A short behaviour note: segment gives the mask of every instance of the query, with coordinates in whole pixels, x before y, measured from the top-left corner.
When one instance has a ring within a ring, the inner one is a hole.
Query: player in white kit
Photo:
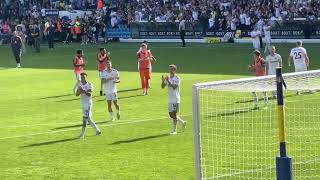
[[[100,129],[99,129],[95,123],[92,118],[92,93],[93,87],[91,83],[87,81],[87,74],[83,72],[79,75],[81,76],[81,81],[78,86],[76,93],[76,96],[81,96],[82,107],[83,117],[83,121],[82,130],[80,134],[80,139],[84,138],[84,136],[86,129],[87,123],[89,123],[96,131],[96,135],[100,135],[101,133]]]
[[[296,42],[296,47],[291,50],[288,60],[288,64],[290,67],[293,62],[295,68],[295,72],[298,72],[307,71],[307,69],[309,65],[309,58],[307,54],[306,49],[302,47],[302,40],[301,42],[300,40]],[[297,82],[298,89],[297,94],[298,96],[300,93],[299,89],[300,87],[300,82]]]
[[[268,20],[264,26],[263,25],[264,37],[265,43],[266,43],[264,52],[265,54],[268,53],[269,48],[270,50],[271,38],[271,28],[270,23]]]
[[[255,50],[259,50],[260,48],[260,40],[261,32],[256,28],[258,27],[254,27],[254,29],[251,33],[252,43],[253,43],[253,47]]]
[[[170,76],[162,76],[162,81],[161,88],[164,89],[167,85],[168,87],[168,106],[169,116],[172,118],[173,122],[173,128],[170,134],[172,135],[176,135],[177,133],[177,123],[178,121],[182,123],[183,129],[187,128],[186,127],[186,121],[182,120],[177,114],[179,112],[180,98],[180,76],[179,78],[176,74],[177,67],[174,65],[169,65]]]
[[[120,78],[119,73],[116,69],[112,68],[112,63],[113,62],[109,61],[107,63],[106,69],[101,73],[104,84],[105,90],[106,99],[108,107],[108,111],[111,118],[111,122],[115,120],[112,108],[112,101],[117,111],[117,119],[120,120],[120,106],[118,105],[117,88],[116,84],[119,83],[120,83]]]
[[[267,75],[276,75],[276,68],[278,67],[282,67],[282,60],[281,56],[277,53],[276,54],[276,50],[275,46],[271,46],[269,49],[269,55],[267,55],[265,61],[267,64]],[[274,91],[272,92],[274,99],[276,96],[276,91]]]

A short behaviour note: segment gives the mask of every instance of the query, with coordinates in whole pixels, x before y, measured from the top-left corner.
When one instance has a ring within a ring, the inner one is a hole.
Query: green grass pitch
[[[98,73],[96,69],[96,54],[100,45],[91,45],[86,46],[57,44],[56,49],[52,51],[47,50],[47,46],[42,46],[41,53],[37,54],[28,49],[28,53],[22,56],[22,69],[17,69],[9,46],[0,46],[0,79],[1,84],[0,93],[0,179],[149,179],[157,179],[190,180],[195,178],[195,169],[192,118],[192,84],[196,83],[253,76],[247,69],[247,65],[252,62],[251,45],[218,44],[214,45],[204,44],[191,44],[186,48],[180,48],[178,44],[156,43],[151,43],[150,47],[158,61],[154,63],[151,84],[151,89],[148,96],[141,96],[140,80],[137,68],[136,54],[139,45],[135,43],[115,43],[104,45],[111,53],[111,58],[114,68],[120,71],[121,82],[118,86],[122,117],[120,122],[110,122],[104,98],[99,96],[99,84]],[[86,69],[89,81],[94,84],[93,101],[93,118],[101,129],[103,134],[98,138],[89,126],[84,140],[78,140],[82,119],[80,99],[72,94],[72,89],[75,82],[72,67],[72,61],[75,51],[79,48],[83,49],[85,58],[88,63]],[[169,136],[172,125],[167,112],[167,91],[160,88],[161,75],[168,73],[168,64],[176,64],[178,68],[178,73],[182,80],[181,85],[181,109],[180,114],[188,123],[186,132],[181,132],[180,125],[177,136]],[[319,52],[320,44],[305,45],[311,59],[311,69],[316,69],[320,67]],[[285,72],[293,72],[292,67],[287,67],[287,58],[290,50],[295,44],[284,44],[278,46],[278,52],[283,56]]]

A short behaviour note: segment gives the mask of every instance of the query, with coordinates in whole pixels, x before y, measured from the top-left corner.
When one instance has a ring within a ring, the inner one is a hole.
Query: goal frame
[[[274,90],[278,89],[277,88],[277,80],[276,75],[272,75],[268,76],[254,77],[247,78],[243,78],[227,80],[217,81],[212,82],[202,83],[193,84],[192,88],[193,118],[194,143],[195,149],[195,179],[199,180],[203,179],[202,168],[202,157],[201,136],[201,123],[199,101],[199,90],[204,89],[209,86],[212,87],[227,84],[246,82],[254,82],[266,80],[273,80],[274,82]],[[288,77],[292,78],[293,77],[300,77],[304,75],[311,76],[315,75],[319,75],[320,71],[320,70],[313,70],[311,71],[297,72],[281,74],[284,80]]]

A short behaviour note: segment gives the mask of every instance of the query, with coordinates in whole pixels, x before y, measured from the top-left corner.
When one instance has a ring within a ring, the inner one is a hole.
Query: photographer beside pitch
[[[169,66],[170,75],[168,76],[162,76],[162,80],[161,87],[163,90],[167,85],[168,87],[168,109],[170,118],[172,118],[173,122],[173,128],[170,134],[172,135],[176,135],[177,133],[177,124],[178,120],[183,125],[183,129],[187,128],[186,127],[186,121],[182,120],[177,114],[179,112],[180,98],[180,77],[177,76],[176,72],[177,68],[174,64],[170,65]]]

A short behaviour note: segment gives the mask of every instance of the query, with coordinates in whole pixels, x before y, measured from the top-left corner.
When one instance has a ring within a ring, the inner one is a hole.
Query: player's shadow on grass
[[[77,125],[73,125],[67,126],[59,127],[51,129],[52,130],[68,129],[71,128],[82,127],[82,124],[75,124]],[[96,124],[100,125],[101,124],[105,124],[113,122],[111,121],[103,121],[99,122],[96,122]],[[86,126],[91,126],[89,124]]]
[[[71,99],[60,100],[54,101],[57,102],[66,102],[79,100],[79,98],[75,98]]]
[[[59,95],[55,96],[51,96],[39,98],[40,99],[50,99],[64,97],[74,95],[70,93],[70,94]]]
[[[22,148],[35,147],[54,144],[60,143],[67,142],[79,139],[80,138],[67,138],[69,139],[65,139],[52,141],[45,142],[32,144],[24,146],[22,146]]]
[[[141,90],[141,88],[135,88],[131,89],[119,90],[118,93],[127,92],[129,92]]]
[[[235,104],[249,103],[253,102],[253,98],[249,100],[246,100],[236,101]],[[286,95],[285,98],[293,97],[297,95],[291,94],[290,95]],[[278,98],[274,97],[270,97],[267,99],[271,100],[275,100]],[[264,98],[260,98],[257,100],[262,101],[264,100]],[[234,103],[231,103],[228,105],[232,105]]]
[[[243,109],[231,111],[222,113],[216,113],[213,115],[209,115],[205,117],[209,118],[213,118],[216,117],[214,118],[226,116],[230,116],[246,113],[252,112],[254,111],[253,107],[252,109]]]
[[[167,133],[164,134],[156,135],[143,137],[139,138],[132,139],[119,141],[114,142],[111,144],[109,145],[115,145],[124,144],[137,142],[147,140],[159,138],[169,136],[169,134]]]
[[[141,94],[137,94],[139,95],[135,95],[120,97],[118,98],[119,100],[122,99],[134,98],[135,97],[144,96]],[[101,100],[97,100],[97,102],[101,101],[105,101],[105,99],[99,99]]]

